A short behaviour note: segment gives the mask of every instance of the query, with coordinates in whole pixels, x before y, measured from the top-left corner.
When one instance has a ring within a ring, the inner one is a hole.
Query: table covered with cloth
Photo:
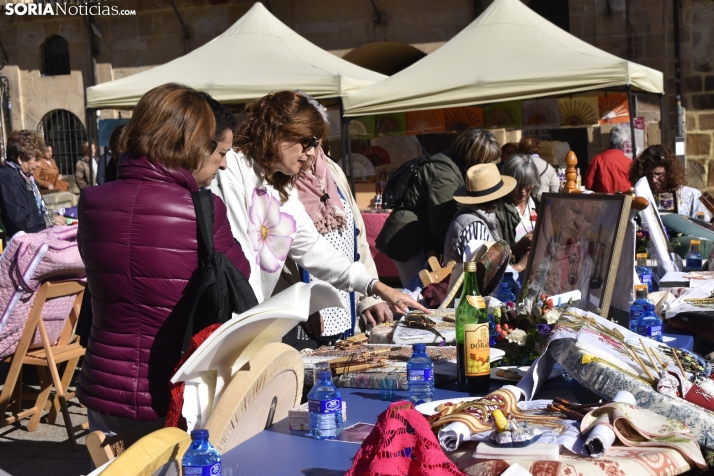
[[[314,440],[305,432],[289,430],[288,419],[283,419],[249,440],[223,454],[224,465],[237,464],[241,474],[299,475],[318,476],[340,476],[350,469],[360,446],[356,444],[329,440]],[[472,458],[476,443],[465,443],[456,451],[447,453],[448,458],[465,474],[497,476],[507,469],[511,463],[517,463],[533,474],[541,476],[571,475],[594,476],[623,476],[633,474],[660,476],[680,474],[692,468],[676,450],[668,448],[630,448],[619,446],[612,446],[605,458],[591,458],[572,454],[563,449],[559,461],[529,461],[479,460]],[[379,390],[363,389],[340,389],[342,397],[347,405],[347,421],[345,427],[361,422],[376,424],[392,402],[380,400]],[[575,401],[571,385],[559,378],[548,381],[538,392],[538,398],[550,399],[559,396]],[[456,390],[453,384],[445,388],[435,389],[434,400],[461,398],[469,395]],[[406,399],[406,391],[397,391],[396,400]],[[492,381],[491,391],[500,388],[502,382]],[[403,473],[383,473],[388,474],[407,474]]]

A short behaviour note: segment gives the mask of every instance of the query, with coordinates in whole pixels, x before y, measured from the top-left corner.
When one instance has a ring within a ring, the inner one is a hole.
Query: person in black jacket
[[[19,231],[30,232],[38,232],[56,223],[61,224],[66,222],[61,216],[56,218],[46,208],[39,191],[34,181],[33,172],[39,163],[39,159],[45,154],[46,147],[42,138],[38,133],[27,130],[19,130],[11,133],[8,137],[6,150],[7,158],[4,164],[0,169],[0,219],[5,227],[8,239]]]
[[[500,145],[491,132],[478,128],[471,128],[464,131],[457,135],[449,151],[435,155],[419,169],[416,175],[410,182],[399,205],[393,210],[376,240],[376,247],[395,262],[403,287],[420,271],[429,256],[439,256],[444,248],[445,237],[451,221],[457,210],[457,204],[453,197],[456,190],[464,184],[465,171],[474,165],[496,161],[501,155]]]

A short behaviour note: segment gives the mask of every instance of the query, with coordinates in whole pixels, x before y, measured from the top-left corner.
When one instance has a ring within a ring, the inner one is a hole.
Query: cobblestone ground
[[[85,437],[88,432],[84,429],[76,434],[78,451],[71,452],[62,414],[60,414],[53,425],[42,421],[33,433],[26,430],[29,418],[18,423],[0,428],[0,469],[12,476],[70,476],[85,475],[90,472],[90,456],[84,444]],[[87,411],[75,400],[67,402],[73,427],[87,421]],[[36,373],[26,370],[24,377],[27,383],[24,390],[31,391],[36,383]],[[0,364],[0,382],[4,382],[8,368],[7,364]]]

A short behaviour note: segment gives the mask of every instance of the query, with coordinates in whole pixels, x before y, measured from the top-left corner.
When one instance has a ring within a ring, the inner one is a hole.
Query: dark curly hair
[[[666,190],[675,190],[682,186],[687,184],[686,175],[684,166],[674,154],[666,147],[662,145],[653,145],[644,150],[637,158],[632,161],[629,174],[630,181],[633,185],[646,174],[647,170],[659,166],[666,168],[665,179],[665,186]]]
[[[283,202],[288,200],[288,188],[298,176],[289,176],[274,170],[274,165],[282,160],[279,143],[283,140],[301,142],[306,138],[314,136],[322,140],[328,135],[328,127],[320,111],[302,93],[290,91],[283,91],[265,96],[249,104],[246,108],[247,118],[239,127],[234,140],[234,147],[248,157],[256,161],[264,168],[264,179],[278,191]]]

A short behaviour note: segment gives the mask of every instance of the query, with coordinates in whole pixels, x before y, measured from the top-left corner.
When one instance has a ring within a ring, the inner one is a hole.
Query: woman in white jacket
[[[328,127],[321,114],[303,94],[287,91],[266,95],[246,107],[247,118],[240,126],[234,140],[234,147],[238,152],[230,151],[227,156],[227,168],[219,172],[210,188],[225,201],[234,236],[241,245],[251,266],[250,283],[259,302],[270,297],[278,281],[285,261],[289,257],[314,276],[342,290],[378,296],[402,313],[410,308],[425,309],[408,296],[379,282],[359,261],[353,263],[337,250],[318,232],[300,200],[293,181],[315,159],[320,141],[327,135]]]

